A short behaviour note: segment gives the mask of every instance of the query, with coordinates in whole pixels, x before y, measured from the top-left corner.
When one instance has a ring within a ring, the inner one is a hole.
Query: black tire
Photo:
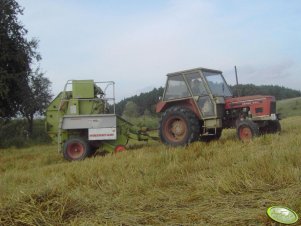
[[[244,121],[239,122],[237,126],[237,134],[238,138],[242,141],[248,141],[252,140],[252,139],[260,134],[259,132],[259,128],[257,124],[252,121],[248,120],[244,120]]]
[[[280,120],[275,120],[277,121],[270,121],[270,129],[271,133],[280,133],[282,128],[281,129],[281,125],[279,121]]]
[[[186,145],[199,139],[200,131],[200,125],[199,120],[193,112],[187,108],[179,106],[175,106],[166,110],[161,117],[159,131],[159,136],[162,142],[168,145],[175,146],[181,146]]]
[[[63,151],[63,155],[66,160],[73,161],[82,160],[91,155],[91,150],[90,146],[87,141],[81,138],[69,138],[64,144]]]
[[[101,142],[99,141],[89,141],[88,143],[90,147],[89,156],[87,157],[90,157],[94,155],[95,155],[96,152],[99,148],[101,144]]]
[[[261,128],[260,127],[260,132],[263,134],[271,134],[280,133],[281,131],[281,125],[279,121],[280,120],[275,120],[277,121],[267,121],[267,125]]]
[[[90,157],[94,155],[98,149],[97,147],[90,147],[90,150],[88,158],[89,157]]]

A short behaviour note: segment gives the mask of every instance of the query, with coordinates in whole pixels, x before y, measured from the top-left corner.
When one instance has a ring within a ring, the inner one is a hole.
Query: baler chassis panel
[[[62,119],[62,124],[61,129],[65,130],[76,129],[88,129],[109,128],[116,128],[117,125],[116,120],[116,115],[100,114],[102,115],[79,115],[75,116],[65,115]]]

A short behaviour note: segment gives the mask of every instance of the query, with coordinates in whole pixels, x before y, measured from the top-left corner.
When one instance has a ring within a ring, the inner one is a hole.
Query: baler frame
[[[116,112],[115,103],[115,82],[113,81],[101,81],[99,82],[93,82],[94,85],[101,84],[106,84],[106,86],[103,92],[103,96],[102,100],[103,100],[105,104],[104,108],[106,109],[107,105],[107,101],[112,101],[113,103],[113,113],[109,114],[104,114],[82,115],[79,116],[77,115],[72,116],[68,115],[67,116],[65,115],[59,119],[58,132],[58,152],[62,153],[62,143],[63,131],[67,129],[89,129],[89,127],[85,127],[79,126],[79,124],[77,128],[74,124],[73,128],[65,127],[64,129],[64,119],[76,118],[78,122],[82,120],[80,119],[90,118],[92,117],[97,118],[110,117],[115,119],[115,129],[116,127],[116,119],[115,110]],[[64,90],[63,90],[60,102],[60,106],[58,109],[58,116],[60,115],[61,107],[62,106],[64,105],[65,101],[70,101],[67,97],[67,90],[69,86],[73,85],[74,80],[68,80],[64,86]],[[84,99],[78,98],[73,98],[74,100],[83,101],[97,101],[100,99],[98,98],[88,98]],[[106,95],[106,91],[111,85],[112,87],[112,97],[105,97]],[[84,80],[85,81],[80,81],[81,84],[85,84],[85,83],[89,84],[91,82],[87,82]]]
[[[93,154],[98,148],[103,152],[117,152],[125,150],[125,147],[130,139],[141,141],[156,140],[156,138],[149,135],[147,130],[138,128],[133,125],[116,114],[115,101],[115,85],[114,81],[95,82],[92,80],[68,80],[64,87],[64,89],[52,102],[49,106],[46,113],[46,129],[53,141],[57,141],[58,148],[58,152],[63,152],[64,157],[68,160],[81,160]],[[97,84],[103,86],[103,91]],[[109,87],[111,87],[110,93],[107,92]],[[72,91],[69,90],[70,85],[72,85]]]

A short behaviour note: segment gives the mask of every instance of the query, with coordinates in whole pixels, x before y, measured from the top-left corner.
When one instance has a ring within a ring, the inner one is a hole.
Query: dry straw
[[[14,149],[0,150],[0,225],[232,225],[273,225],[265,214],[266,208],[273,205],[284,205],[293,208],[297,213],[301,213],[301,145],[301,131],[300,127],[301,117],[292,117],[282,121],[283,131],[281,135],[268,135],[257,138],[251,143],[245,144],[237,141],[234,130],[225,131],[220,140],[209,143],[197,142],[186,148],[169,148],[160,144],[150,144],[127,152],[114,155],[100,156],[79,162],[66,162],[56,152],[56,146],[43,146],[24,149]]]

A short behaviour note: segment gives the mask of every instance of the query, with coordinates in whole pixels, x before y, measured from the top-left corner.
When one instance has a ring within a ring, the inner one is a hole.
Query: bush
[[[28,146],[34,144],[42,144],[49,143],[50,139],[45,131],[44,122],[44,120],[40,119],[38,119],[34,121],[33,132],[32,136],[30,138],[27,129],[27,121],[23,119],[16,119],[6,122],[0,122],[0,138],[1,136],[0,144],[0,148],[16,147],[19,148]]]
[[[157,117],[147,116],[140,116],[142,117],[132,118],[127,118],[128,121],[135,125],[139,127],[156,128],[158,127],[158,119]]]

